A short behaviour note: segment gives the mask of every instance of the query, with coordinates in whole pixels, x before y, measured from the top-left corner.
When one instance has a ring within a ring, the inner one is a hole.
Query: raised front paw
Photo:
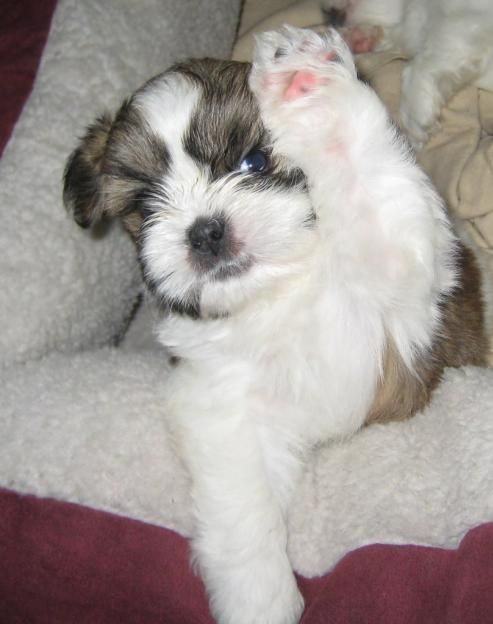
[[[263,109],[272,109],[317,93],[318,89],[335,81],[356,79],[356,72],[351,53],[341,36],[332,28],[324,34],[319,34],[311,30],[284,26],[281,30],[264,33],[258,37],[250,80],[250,86]]]
[[[350,51],[340,35],[333,28],[322,35],[310,30],[285,26],[281,30],[266,33],[258,37],[250,79],[250,86],[258,101],[263,121],[275,141],[277,150],[293,160],[299,166],[304,167],[303,149],[316,150],[318,145],[324,150],[337,135],[336,128],[343,125],[348,113],[348,99],[352,98],[354,88],[358,83],[354,62]]]

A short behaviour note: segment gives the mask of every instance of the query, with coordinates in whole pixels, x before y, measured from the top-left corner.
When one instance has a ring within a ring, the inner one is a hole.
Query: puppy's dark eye
[[[264,172],[268,169],[269,165],[269,159],[266,153],[259,149],[255,149],[248,153],[243,159],[240,164],[239,169],[241,172],[248,173],[257,173]]]

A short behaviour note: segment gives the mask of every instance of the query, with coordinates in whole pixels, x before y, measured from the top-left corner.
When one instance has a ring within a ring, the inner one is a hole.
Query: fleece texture
[[[0,424],[3,439],[0,457],[0,484],[11,489],[76,502],[165,526],[189,536],[191,530],[192,513],[187,475],[173,449],[162,410],[168,366],[165,352],[106,349],[73,355],[55,354],[41,361],[10,369],[5,375],[4,402]],[[311,457],[290,513],[290,557],[296,569],[308,577],[329,570],[343,554],[359,546],[376,542],[395,544],[412,543],[455,547],[469,528],[493,518],[493,370],[470,368],[449,371],[428,409],[409,421],[366,428],[350,440],[318,448]]]
[[[108,343],[122,334],[130,318],[141,287],[140,275],[132,243],[117,225],[103,231],[82,233],[64,211],[61,196],[61,183],[65,162],[86,126],[105,110],[115,111],[122,100],[151,76],[164,70],[173,62],[187,56],[228,56],[233,42],[240,1],[220,0],[174,2],[170,0],[83,0],[59,0],[34,89],[0,162],[0,208],[3,216],[0,231],[0,328],[0,366],[37,358],[53,350],[74,351]]]

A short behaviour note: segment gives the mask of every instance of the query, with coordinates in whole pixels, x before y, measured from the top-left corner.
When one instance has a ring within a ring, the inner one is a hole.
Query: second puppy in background
[[[323,7],[331,23],[338,27],[354,53],[392,49],[400,50],[411,59],[403,71],[400,113],[401,123],[415,147],[419,149],[425,144],[439,117],[441,107],[461,88],[471,83],[485,89],[493,89],[493,3],[488,0],[323,0]]]

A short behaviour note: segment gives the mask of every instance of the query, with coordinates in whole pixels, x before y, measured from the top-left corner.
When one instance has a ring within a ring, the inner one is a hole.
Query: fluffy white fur
[[[408,368],[429,348],[439,322],[438,302],[455,284],[453,261],[455,242],[441,201],[395,131],[381,102],[370,88],[358,81],[350,51],[335,30],[322,37],[310,31],[290,29],[264,35],[259,42],[250,81],[260,105],[262,118],[273,137],[273,153],[290,165],[300,167],[308,177],[309,198],[299,189],[262,191],[260,198],[235,175],[210,183],[182,146],[187,111],[192,111],[197,98],[195,88],[173,75],[159,86],[160,109],[155,108],[155,93],[143,92],[137,104],[158,134],[169,122],[166,103],[180,111],[172,137],[172,172],[166,183],[166,217],[161,218],[159,208],[145,229],[141,253],[147,277],[151,278],[159,295],[186,303],[199,293],[202,321],[173,314],[159,329],[160,342],[183,360],[169,379],[166,410],[178,447],[191,475],[195,520],[193,551],[211,599],[213,614],[223,624],[296,623],[304,606],[287,555],[286,508],[301,473],[307,450],[320,441],[346,438],[361,427],[374,399],[387,341],[390,337]],[[225,214],[240,249],[230,264],[249,267],[226,279],[194,270],[185,234],[197,217],[214,215]],[[312,205],[317,215],[315,227],[305,224]]]
[[[362,35],[361,27],[367,28],[368,46],[378,49],[394,48],[403,52],[411,58],[403,73],[400,113],[401,120],[414,144],[419,147],[424,143],[438,118],[442,105],[456,92],[464,86],[471,83],[485,89],[493,90],[493,4],[488,0],[328,0],[323,3],[324,7],[347,10],[348,41],[352,39],[351,29],[358,26],[357,39]],[[381,33],[375,33],[374,26],[382,27]]]

